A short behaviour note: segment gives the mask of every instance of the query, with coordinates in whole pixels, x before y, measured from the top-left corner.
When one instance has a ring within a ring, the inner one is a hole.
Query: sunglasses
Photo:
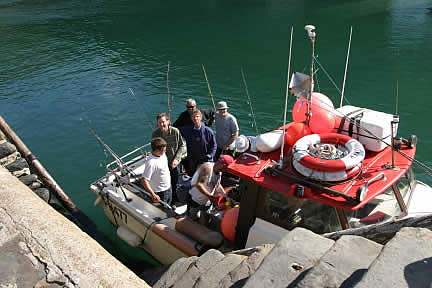
[[[187,106],[187,109],[193,109],[197,106]]]

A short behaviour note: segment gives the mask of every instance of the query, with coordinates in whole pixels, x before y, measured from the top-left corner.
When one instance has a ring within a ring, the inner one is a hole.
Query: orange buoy
[[[325,95],[317,92],[312,92],[311,101],[304,98],[299,98],[294,105],[292,111],[292,115],[293,121],[299,123],[307,121],[307,112],[311,112],[311,115],[309,123],[312,132],[317,133],[325,133],[332,132],[335,124],[334,108],[333,104],[329,98]],[[308,106],[310,106],[310,111],[308,111]]]
[[[235,238],[237,222],[239,213],[239,207],[235,207],[226,211],[225,212],[223,218],[221,222],[221,231],[225,238],[232,242],[234,242]]]
[[[285,141],[288,145],[293,146],[297,141],[298,140],[303,137],[311,134],[311,130],[310,129],[306,124],[302,123],[296,123],[292,122],[286,129],[285,134]]]

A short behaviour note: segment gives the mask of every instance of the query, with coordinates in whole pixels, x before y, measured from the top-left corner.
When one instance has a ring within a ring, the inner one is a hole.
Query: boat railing
[[[131,162],[136,158],[141,156],[146,155],[147,151],[151,144],[147,143],[135,149],[120,157],[119,158],[121,161],[127,165]],[[119,167],[118,163],[119,164],[117,159],[106,165],[107,170],[112,170]],[[112,166],[115,165],[115,167]]]

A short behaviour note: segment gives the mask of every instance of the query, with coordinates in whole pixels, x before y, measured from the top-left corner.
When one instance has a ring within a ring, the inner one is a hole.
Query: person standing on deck
[[[196,100],[189,98],[186,102],[186,106],[187,110],[181,113],[178,118],[173,124],[173,126],[180,129],[181,127],[194,125],[193,124],[192,117],[192,113],[197,110]],[[210,127],[214,121],[215,114],[213,110],[209,109],[199,109],[203,115],[203,119],[206,126]]]
[[[163,139],[167,142],[166,155],[168,162],[168,167],[170,171],[171,179],[171,186],[173,191],[172,196],[172,201],[174,205],[177,201],[176,188],[177,184],[179,175],[179,165],[181,160],[185,158],[187,154],[185,141],[180,132],[177,128],[170,126],[170,116],[166,113],[161,113],[156,117],[157,121],[157,129],[152,132],[152,138],[159,137]]]
[[[216,152],[216,142],[214,134],[211,128],[205,126],[202,122],[202,114],[199,110],[195,110],[192,114],[192,118],[194,125],[190,126],[183,127],[182,133],[186,141],[187,149],[187,156],[186,160],[188,173],[191,177],[199,165],[205,162],[213,162],[214,156]]]
[[[221,101],[217,104],[216,125],[216,135],[217,149],[215,157],[215,160],[217,160],[221,154],[226,154],[234,156],[235,151],[235,147],[234,143],[239,134],[239,129],[236,118],[232,114],[228,113],[228,107],[226,101]]]
[[[165,154],[167,147],[167,142],[163,139],[159,137],[152,139],[151,144],[152,153],[148,156],[142,176],[141,182],[145,189],[151,196],[154,202],[159,202],[161,199],[165,202],[169,204],[171,203],[172,193],[171,185],[170,172],[168,166],[168,162],[167,158]]]

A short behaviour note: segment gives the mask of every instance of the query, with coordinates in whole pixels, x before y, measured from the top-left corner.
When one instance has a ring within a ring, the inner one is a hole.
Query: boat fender
[[[152,225],[151,230],[166,241],[189,256],[195,256],[199,255],[199,251],[196,248],[196,243],[198,242],[192,240],[188,238],[184,235],[170,228],[167,225],[160,223]]]
[[[221,222],[221,230],[225,238],[234,243],[235,240],[236,230],[238,219],[239,211],[240,207],[235,207],[226,211],[225,212]]]
[[[219,247],[223,242],[223,236],[219,232],[211,230],[204,226],[191,220],[186,217],[178,218],[175,225],[176,230],[188,236],[202,244],[207,245],[213,248]]]
[[[143,239],[133,232],[126,227],[124,226],[119,226],[116,232],[119,237],[120,238],[128,244],[133,247],[136,247],[141,244]]]
[[[269,152],[274,151],[280,147],[282,143],[283,131],[284,130],[274,130],[269,132],[258,135],[255,142],[256,150],[266,153]]]
[[[296,142],[293,148],[293,153],[294,161],[298,161],[301,165],[313,170],[326,171],[332,171],[332,172],[349,170],[359,165],[363,160],[365,156],[365,150],[362,144],[358,141],[346,135],[335,133],[326,133],[322,134],[314,134],[306,136]],[[323,144],[325,143],[339,145],[343,145],[347,151],[346,155],[342,158],[338,159],[330,160],[312,156],[309,152],[311,147],[319,143]]]

